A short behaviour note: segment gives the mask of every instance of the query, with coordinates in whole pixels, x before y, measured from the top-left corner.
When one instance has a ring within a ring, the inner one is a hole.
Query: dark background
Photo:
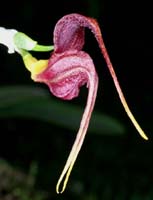
[[[60,172],[64,164],[76,134],[56,125],[35,120],[18,118],[0,119],[0,157],[10,163],[11,166],[18,166],[22,171],[27,171],[31,162],[34,160],[38,163],[38,173],[35,188],[49,192],[49,199],[68,198],[79,199],[114,199],[118,200],[129,199],[135,200],[140,199],[146,200],[153,199],[153,158],[152,154],[153,148],[153,139],[152,135],[153,119],[152,115],[153,109],[152,104],[153,100],[152,87],[153,89],[152,68],[152,10],[151,3],[146,1],[115,1],[106,0],[40,1],[4,1],[1,6],[0,19],[0,26],[7,28],[13,28],[25,33],[41,43],[48,45],[52,44],[53,29],[57,21],[63,16],[70,13],[77,13],[96,18],[100,25],[105,43],[119,80],[128,103],[136,118],[146,132],[149,137],[149,141],[145,141],[140,137],[128,118],[123,109],[118,97],[107,67],[96,42],[92,34],[87,29],[85,49],[93,59],[99,76],[100,82],[95,110],[105,113],[119,120],[124,124],[126,131],[122,136],[110,134],[93,135],[89,134],[86,139],[69,181],[68,187],[62,197],[55,194],[55,186]],[[20,84],[32,85],[36,84],[30,78],[29,74],[24,67],[21,58],[16,54],[9,55],[6,50],[1,44],[0,49],[0,78],[1,86],[10,85],[22,85]],[[81,97],[71,102],[84,106],[86,90],[82,90]],[[43,58],[48,58],[49,53],[37,53],[36,57]]]

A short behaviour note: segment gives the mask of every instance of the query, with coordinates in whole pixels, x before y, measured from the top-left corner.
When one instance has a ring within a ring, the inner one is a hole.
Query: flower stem
[[[54,47],[52,44],[51,46],[39,45],[37,44],[32,50],[32,51],[36,51],[43,52],[51,51],[55,48]]]

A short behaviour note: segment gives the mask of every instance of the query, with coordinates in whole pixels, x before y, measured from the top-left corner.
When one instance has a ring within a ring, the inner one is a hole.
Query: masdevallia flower
[[[130,110],[127,104],[124,96],[121,89],[114,70],[107,51],[105,46],[99,26],[96,20],[92,18],[86,17],[79,14],[70,14],[61,18],[57,23],[54,30],[54,50],[51,54],[50,59],[40,66],[40,61],[34,61],[33,69],[39,64],[39,74],[36,69],[36,74],[32,69],[32,77],[35,81],[40,82],[47,84],[52,94],[62,99],[67,100],[73,99],[73,98],[78,96],[80,87],[85,84],[87,85],[89,91],[88,95],[87,102],[76,138],[71,151],[61,175],[58,181],[56,189],[58,193],[63,191],[64,191],[70,174],[84,140],[88,127],[91,116],[94,106],[97,94],[98,82],[98,77],[94,65],[93,61],[87,53],[82,50],[84,43],[85,31],[84,33],[86,27],[90,29],[94,35],[97,41],[105,60],[112,77],[121,101],[124,107],[126,112],[136,128],[142,137],[147,140],[148,138],[138,124]],[[63,181],[63,185],[61,191],[59,188],[62,181]]]
[[[87,102],[76,138],[66,163],[59,179],[57,185],[56,189],[58,193],[64,191],[70,175],[72,169],[82,145],[88,128],[91,116],[94,106],[97,94],[98,82],[98,76],[96,72],[92,58],[88,54],[82,50],[85,40],[85,28],[89,28],[94,35],[97,41],[102,54],[106,62],[108,68],[112,77],[117,91],[122,104],[128,116],[131,120],[133,124],[142,137],[147,140],[148,138],[143,131],[135,119],[128,106],[118,81],[116,74],[114,70],[107,51],[103,40],[100,28],[96,20],[76,13],[63,16],[57,23],[54,30],[54,50],[51,54],[49,60],[38,60],[32,56],[29,52],[23,50],[21,53],[25,64],[27,68],[31,73],[32,79],[37,82],[41,82],[47,84],[52,94],[62,99],[66,100],[70,100],[78,96],[79,94],[80,87],[86,84],[89,91],[88,94]],[[59,189],[62,182],[63,184],[60,191],[60,189]]]

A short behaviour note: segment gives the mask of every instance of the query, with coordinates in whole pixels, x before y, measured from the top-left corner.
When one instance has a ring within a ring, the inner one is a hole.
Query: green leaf
[[[0,88],[0,118],[20,117],[40,120],[52,123],[57,125],[63,127],[67,128],[71,130],[78,130],[84,107],[73,105],[69,102],[59,100],[59,99],[55,100],[50,94],[47,90],[38,87],[30,86],[4,86]],[[117,120],[107,115],[97,112],[94,110],[90,124],[89,129],[90,132],[100,134],[115,134],[119,135],[124,133],[125,130],[123,125]]]

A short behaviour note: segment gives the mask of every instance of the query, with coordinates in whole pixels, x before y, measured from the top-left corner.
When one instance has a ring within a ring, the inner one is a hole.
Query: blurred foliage
[[[50,98],[48,92],[44,89],[32,86],[23,86],[4,86],[0,88],[0,118],[19,117],[33,119],[37,119],[45,121],[50,122],[59,126],[67,128],[71,130],[77,130],[79,126],[81,119],[83,111],[81,107],[70,104],[65,104],[61,102],[63,101],[58,102]],[[93,112],[91,123],[89,130],[97,134],[123,134],[125,130],[124,129],[123,125],[113,118],[109,116],[95,112]]]
[[[5,161],[1,159],[0,162],[0,181],[1,179],[0,186],[0,199],[7,200],[15,200],[13,199],[20,200],[27,200],[31,199],[36,200],[42,200],[46,198],[47,196],[47,192],[41,191],[36,191],[34,188],[35,182],[35,178],[37,171],[37,165],[34,161],[31,165],[28,174],[25,174],[24,172],[17,168],[15,168],[10,165]]]

